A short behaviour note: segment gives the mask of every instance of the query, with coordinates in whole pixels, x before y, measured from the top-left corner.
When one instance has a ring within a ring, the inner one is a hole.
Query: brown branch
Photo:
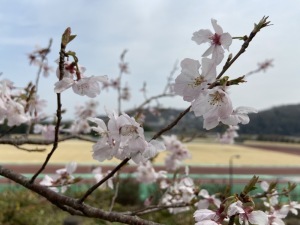
[[[13,146],[16,147],[18,149],[29,152],[42,152],[46,151],[46,148],[43,148],[39,149],[39,148],[34,149],[30,149],[26,148],[16,145]]]
[[[59,93],[57,93],[57,106],[56,115],[57,119],[55,127],[55,134],[54,141],[52,149],[48,155],[47,156],[43,164],[39,170],[35,173],[30,181],[30,183],[34,183],[34,182],[37,177],[45,168],[51,158],[51,157],[55,151],[58,145],[58,141],[59,137],[58,138],[59,133],[59,129],[62,117],[61,118],[62,109],[61,111],[62,106],[61,101],[61,94]],[[59,55],[60,55],[59,68],[60,75],[59,80],[62,80],[64,75],[64,63],[65,51],[67,43],[64,43],[63,39],[65,34],[69,32],[70,32],[70,28],[66,28],[68,29],[64,32],[61,44],[61,47]]]
[[[182,204],[165,205],[156,205],[147,207],[130,212],[126,212],[125,214],[132,215],[143,215],[145,214],[154,212],[162,210],[162,209],[177,208],[192,206],[192,204],[190,203],[180,203]]]
[[[131,158],[126,158],[109,173],[101,180],[90,188],[88,190],[84,195],[83,197],[78,200],[79,203],[83,203],[86,198],[94,191],[110,178],[113,177],[116,172],[120,170],[123,166],[127,164],[130,159]]]
[[[163,97],[172,97],[175,95],[173,94],[168,94],[165,93],[161,94],[154,96],[151,97],[146,100],[137,107],[136,110],[137,111],[141,110],[144,106],[150,103],[151,101],[156,100]]]
[[[228,69],[239,57],[239,56],[245,52],[249,45],[252,40],[261,29],[270,25],[270,23],[271,22],[267,21],[268,17],[263,17],[258,24],[255,24],[254,28],[251,32],[248,37],[246,35],[245,38],[244,42],[241,47],[241,48],[237,54],[236,53],[235,57],[230,60],[227,60],[222,70],[216,79],[219,79]]]
[[[151,140],[157,139],[159,137],[164,133],[169,130],[173,128],[186,114],[190,111],[191,107],[190,105],[187,109],[180,113],[176,119],[167,126],[166,127],[162,129],[153,136]]]
[[[82,204],[77,201],[79,200],[66,196],[62,195],[51,190],[44,186],[30,182],[30,180],[20,174],[14,172],[4,167],[0,166],[0,175],[5,177],[15,182],[36,193],[46,198],[50,202],[63,210],[68,212],[74,215],[84,216],[90,218],[97,218],[112,222],[118,222],[127,224],[146,225],[162,225],[151,221],[144,220],[138,217],[126,215],[116,212],[108,212],[91,206],[86,204]]]
[[[4,144],[17,146],[25,144],[42,145],[52,145],[54,142],[54,140],[36,139],[26,139],[12,138],[8,138],[6,139],[0,139],[0,144]],[[57,142],[61,142],[73,139],[76,139],[91,142],[95,143],[96,142],[94,139],[85,137],[78,135],[67,135],[69,136],[62,137],[57,140]]]

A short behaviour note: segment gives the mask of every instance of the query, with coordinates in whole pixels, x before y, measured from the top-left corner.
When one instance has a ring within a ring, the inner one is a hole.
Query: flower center
[[[132,125],[124,125],[126,126],[122,126],[120,129],[120,134],[124,136],[130,136],[134,134],[135,133],[137,133],[137,127]]]
[[[209,38],[212,40],[212,44],[218,45],[222,45],[221,44],[220,40],[221,36],[215,33],[212,37]]]
[[[217,105],[222,102],[223,102],[223,100],[224,94],[217,91],[215,93],[211,94],[210,95],[210,99],[209,101],[211,105]]]

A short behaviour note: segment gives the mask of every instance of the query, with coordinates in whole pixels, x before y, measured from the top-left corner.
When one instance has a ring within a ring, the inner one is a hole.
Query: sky
[[[0,67],[1,77],[12,80],[19,87],[24,87],[30,81],[34,81],[37,73],[37,67],[29,65],[27,54],[35,50],[37,46],[46,47],[51,37],[53,41],[52,50],[48,57],[49,65],[56,69],[57,65],[54,61],[58,58],[61,35],[67,27],[71,27],[72,33],[78,35],[69,45],[67,50],[75,51],[79,59],[79,63],[87,68],[86,75],[106,75],[110,78],[116,78],[119,73],[119,58],[124,48],[128,50],[125,60],[128,61],[130,74],[124,76],[123,82],[129,85],[132,95],[131,101],[124,104],[123,110],[139,105],[144,99],[140,90],[143,86],[143,82],[147,82],[148,96],[160,94],[164,88],[168,77],[175,63],[187,58],[200,60],[202,55],[209,45],[198,45],[191,40],[192,34],[201,29],[212,29],[211,18],[216,19],[225,32],[229,32],[233,36],[241,36],[249,34],[253,27],[263,16],[268,16],[273,25],[263,29],[251,43],[247,50],[225,74],[232,78],[236,78],[256,68],[258,63],[272,58],[274,66],[265,73],[261,72],[249,77],[246,83],[237,86],[231,87],[229,91],[234,107],[247,106],[262,110],[281,105],[300,103],[299,92],[300,77],[299,72],[300,1],[290,0],[250,0],[246,1],[236,0],[118,0],[50,0],[0,0]],[[54,114],[56,109],[56,96],[54,92],[54,83],[58,80],[54,72],[47,78],[41,78],[39,86],[39,96],[49,102],[45,111],[49,115]],[[67,112],[64,119],[73,118],[75,106],[83,104],[91,98],[76,95],[70,89],[62,93],[62,103]],[[105,89],[95,100],[99,102],[99,114],[103,114],[105,108],[116,109],[117,105],[116,93],[111,89],[108,93]],[[184,109],[190,104],[178,97],[161,99],[160,102],[163,106]],[[235,54],[243,43],[235,39],[230,47],[230,53]],[[180,68],[175,73],[176,77],[180,72]],[[222,63],[217,69],[222,70]]]

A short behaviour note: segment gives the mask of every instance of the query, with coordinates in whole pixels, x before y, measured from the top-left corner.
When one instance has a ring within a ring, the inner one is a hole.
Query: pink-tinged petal
[[[54,90],[56,93],[60,93],[69,88],[74,84],[74,80],[70,78],[65,78],[55,83],[55,87]]]
[[[195,219],[197,221],[210,220],[215,218],[216,217],[216,213],[214,211],[207,209],[199,209],[197,210],[196,210],[193,216]]]
[[[232,43],[232,38],[230,34],[229,33],[225,33],[221,35],[220,38],[220,42],[224,49],[227,49],[229,52],[229,47]]]
[[[266,181],[262,181],[260,185],[263,191],[266,191],[264,192],[268,191],[269,187],[269,183]]]
[[[206,79],[208,83],[213,83],[211,82],[215,81],[216,77],[216,66],[215,62],[212,59],[204,58],[202,60],[202,75],[205,76],[205,80]]]
[[[219,45],[214,45],[210,46],[214,48],[212,48],[212,60],[213,60],[217,63],[215,64],[220,64],[222,61],[224,57],[224,52],[225,52],[223,48]]]
[[[202,54],[202,57],[206,57],[210,55],[211,55],[214,50],[214,47],[216,46],[212,45]]]
[[[97,143],[93,145],[93,153],[92,155],[93,159],[97,160],[101,162],[105,160],[109,160],[113,158],[115,152],[113,150],[109,145],[106,138],[101,138]]]
[[[107,82],[108,81],[108,77],[105,75],[101,76],[91,76],[92,79],[99,82]]]
[[[237,107],[235,111],[238,113],[246,114],[251,113],[255,113],[259,112],[254,108],[250,107],[239,106],[241,107]]]
[[[107,132],[107,128],[106,125],[102,119],[97,118],[93,118],[89,117],[90,118],[86,118],[90,121],[97,124],[99,126],[97,127],[92,127],[92,129],[100,134],[104,132]]]
[[[219,122],[218,117],[214,116],[210,116],[212,117],[208,117],[204,118],[203,124],[203,128],[207,130],[209,130],[215,128],[217,125],[218,127]]]
[[[209,42],[211,41],[210,37],[214,35],[213,34],[209,29],[202,29],[198,31],[193,33],[193,35],[192,40],[196,42],[199,45],[203,43]]]
[[[248,219],[249,222],[254,225],[268,225],[269,223],[267,214],[262,211],[252,211],[251,213],[247,215]]]
[[[197,208],[200,209],[207,209],[209,206],[209,202],[205,199],[203,199],[199,201],[197,205]]]
[[[219,35],[223,34],[223,29],[217,24],[217,20],[213,19],[211,19],[211,22],[215,32],[216,33]]]
[[[204,197],[205,198],[209,198],[210,196],[207,190],[205,189],[201,189],[198,195]]]
[[[189,58],[186,58],[181,61],[181,66],[182,70],[181,72],[192,78],[198,76],[199,72],[200,64],[198,60],[194,60]]]
[[[274,218],[272,221],[273,222],[269,224],[273,225],[285,225],[284,221],[279,218]]]
[[[228,208],[228,209],[227,213],[229,217],[235,215],[240,214],[244,214],[245,212],[243,208],[242,209],[242,205],[241,201],[239,201],[232,203]]]
[[[207,100],[207,96],[203,95],[201,95],[194,101],[193,101],[191,105],[192,105],[192,112],[193,110],[196,117],[201,116],[205,114],[209,109],[209,105]]]
[[[66,170],[69,174],[73,174],[75,171],[77,167],[77,163],[75,162],[71,162],[66,165]]]

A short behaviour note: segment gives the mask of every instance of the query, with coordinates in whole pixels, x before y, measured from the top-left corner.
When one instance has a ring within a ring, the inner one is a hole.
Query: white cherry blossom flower
[[[216,78],[216,67],[214,61],[210,59],[206,58],[202,58],[202,74],[199,73],[200,64],[198,60],[195,60],[187,58],[181,61],[181,68],[182,68],[181,72],[178,76],[175,81],[174,88],[175,93],[183,97],[184,100],[190,102],[199,96],[200,92],[208,88],[207,84],[213,82]]]
[[[194,215],[193,215],[197,223],[194,225],[220,225],[222,221],[222,219],[218,213],[208,209],[199,209],[195,211]]]
[[[298,215],[298,213],[297,209],[300,209],[300,204],[296,201],[292,201],[290,202],[288,203],[290,204],[283,205],[279,211],[283,214],[286,213],[286,215],[287,215],[289,211],[295,215]]]
[[[251,113],[255,113],[259,112],[255,109],[250,107],[239,107],[235,109],[230,116],[226,118],[222,118],[221,121],[223,123],[229,125],[234,125],[234,126],[238,124],[239,123],[244,124],[248,124],[250,120],[248,114]]]
[[[98,82],[104,82],[107,80],[107,76],[90,76],[92,77],[82,78],[73,84],[72,86],[74,93],[75,93],[82,96],[86,95],[87,96],[93,98],[100,94],[100,86]]]
[[[192,111],[193,109],[195,115],[198,116],[203,116],[204,121],[203,126],[204,128],[208,130],[213,128],[217,126],[221,120],[227,118],[232,114],[233,110],[232,104],[228,94],[220,87],[216,87],[212,89],[208,89],[206,93],[201,93],[199,97],[193,102],[192,103]]]
[[[199,208],[197,209],[206,209],[208,208],[210,204],[212,204],[219,208],[221,203],[221,201],[214,196],[216,195],[209,195],[208,191],[204,189],[201,189],[198,195],[202,197],[204,199],[201,199],[198,203],[197,207]]]
[[[258,210],[257,211],[253,211],[251,207],[244,207],[242,202],[240,201],[238,201],[233,203],[228,207],[228,211],[227,213],[229,217],[234,215],[238,215],[239,217],[239,223],[242,224],[249,225],[249,221],[251,224],[264,225],[268,225],[268,215],[262,211]]]
[[[211,45],[202,56],[204,57],[208,56],[212,53],[212,59],[217,63],[215,64],[220,64],[224,57],[224,49],[225,49],[229,50],[229,46],[230,46],[232,42],[232,38],[230,34],[228,33],[224,33],[222,27],[217,24],[217,20],[211,18],[211,22],[214,29],[215,33],[207,29],[202,29],[196,32],[194,32],[192,39],[194,41],[199,45],[207,42],[211,44]]]
[[[76,77],[76,66],[74,62],[69,61],[65,61],[64,64],[64,71],[63,78],[72,78],[72,80],[75,75]],[[81,75],[82,74],[86,71],[86,68],[84,66],[80,65],[78,65],[78,69]],[[57,67],[56,72],[57,79],[58,78],[60,78],[60,74],[59,67]],[[59,64],[59,60],[58,58],[55,62],[58,64]]]
[[[9,100],[7,104],[6,105],[7,109],[6,113],[7,119],[8,120],[7,123],[8,126],[20,125],[20,124],[28,122],[30,120],[30,116],[25,113],[25,110],[23,105],[13,100]]]
[[[35,124],[34,127],[34,131],[32,132],[37,133],[41,133],[44,138],[48,140],[54,140],[55,134],[55,126],[53,125],[47,125]]]
[[[148,162],[140,163],[139,164],[137,168],[136,177],[137,181],[141,182],[142,183],[146,183],[148,184],[156,182],[158,179],[163,178],[167,178],[167,172],[165,171],[160,171],[156,172],[152,165],[150,161],[146,161]]]

